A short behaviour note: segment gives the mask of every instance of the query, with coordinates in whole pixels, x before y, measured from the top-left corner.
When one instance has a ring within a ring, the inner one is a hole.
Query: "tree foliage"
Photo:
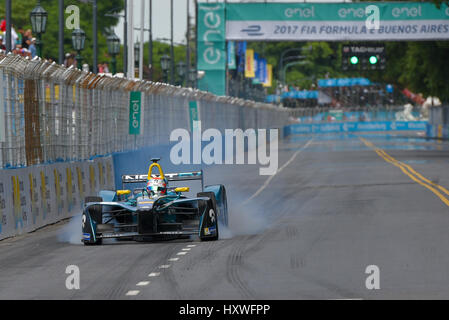
[[[108,13],[119,12],[124,8],[124,0],[109,0],[107,1],[97,1],[98,48],[98,63],[106,62],[111,63],[111,57],[108,55],[106,39],[110,32],[111,28],[117,25],[119,19],[114,17],[104,16]],[[58,60],[58,44],[59,22],[58,14],[59,12],[58,1],[52,0],[41,0],[41,5],[48,13],[48,20],[46,33],[42,35],[43,45],[43,57],[49,59]],[[65,9],[71,5],[77,5],[80,9],[80,27],[85,31],[86,35],[85,49],[81,52],[84,63],[88,63],[92,70],[93,48],[93,16],[92,5],[89,0],[64,0]],[[25,29],[31,29],[31,23],[29,14],[36,5],[37,0],[22,0],[20,1],[12,1],[12,22],[17,32],[19,28]],[[162,72],[160,66],[160,57],[164,54],[170,54],[170,45],[168,44],[155,41],[153,44],[153,66],[154,70],[153,75],[153,80],[162,80]],[[64,49],[65,53],[73,52],[71,36],[72,30],[64,28]],[[175,63],[185,59],[186,46],[175,46],[174,50],[175,56]],[[117,59],[117,72],[123,72],[123,45]],[[149,44],[147,41],[144,46],[144,64],[147,68],[149,64]],[[0,4],[0,17],[5,17],[5,13],[4,0]],[[64,21],[68,18],[70,14],[64,13]]]
[[[117,13],[124,7],[124,0],[109,0],[107,1],[97,1],[98,49],[98,58],[99,62],[105,61],[109,60],[106,41],[107,33],[110,27],[117,25],[119,19],[112,17],[108,17],[104,15],[117,7]],[[48,19],[46,33],[42,35],[43,45],[43,57],[52,59],[57,61],[58,57],[59,10],[58,7],[58,1],[52,0],[41,0],[41,5],[48,13]],[[82,53],[85,62],[92,66],[93,46],[93,12],[92,4],[88,1],[64,0],[65,9],[71,5],[77,5],[80,9],[80,27],[86,32],[86,37],[85,48]],[[18,1],[12,1],[12,22],[17,32],[19,28],[27,29],[31,29],[30,13],[37,3],[35,0],[22,0]],[[64,52],[73,52],[71,37],[72,30],[64,28]],[[5,12],[4,1],[2,1],[0,7],[0,16],[5,18]],[[64,23],[70,14],[64,13]]]

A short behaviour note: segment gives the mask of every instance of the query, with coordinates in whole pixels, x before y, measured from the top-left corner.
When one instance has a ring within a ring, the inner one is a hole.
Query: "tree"
[[[58,1],[52,0],[41,0],[41,5],[48,13],[48,20],[46,33],[42,35],[43,45],[43,57],[52,59],[57,61],[58,53],[58,34],[59,30],[58,9]],[[124,8],[124,0],[110,0],[106,1],[97,1],[98,35],[98,52],[99,62],[108,60],[106,39],[107,35],[106,31],[111,27],[117,25],[119,19],[105,16],[106,13],[115,8]],[[82,53],[85,62],[92,66],[93,49],[92,46],[93,42],[92,35],[92,5],[86,0],[81,1],[71,0],[65,0],[64,4],[66,7],[70,5],[77,5],[80,9],[80,26],[86,33],[86,37],[85,48]],[[16,30],[20,28],[25,29],[31,29],[31,23],[29,14],[38,2],[34,0],[22,0],[20,1],[12,1],[12,22]],[[64,52],[73,52],[71,37],[72,30],[64,28]],[[4,18],[5,14],[4,0],[2,1],[0,8],[0,16]],[[64,20],[69,16],[66,12]]]

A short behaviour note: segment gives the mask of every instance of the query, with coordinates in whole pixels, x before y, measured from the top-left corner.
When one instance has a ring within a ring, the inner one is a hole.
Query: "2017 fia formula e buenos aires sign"
[[[227,3],[226,8],[226,40],[308,41],[340,41],[417,40],[449,40],[449,7],[444,4],[439,10],[433,3],[419,2],[363,2],[361,3]],[[375,27],[367,26],[367,21],[374,22]]]

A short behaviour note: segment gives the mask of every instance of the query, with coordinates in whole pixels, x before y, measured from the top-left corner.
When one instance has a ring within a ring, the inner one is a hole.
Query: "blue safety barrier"
[[[302,100],[309,99],[318,99],[318,91],[303,90],[301,91],[291,91],[282,93],[282,95],[270,95],[266,96],[266,100],[265,101],[269,103],[275,102],[279,102],[284,99],[288,98],[293,99],[304,99]]]
[[[372,83],[369,79],[365,78],[334,78],[332,79],[319,79],[318,82],[318,87],[340,87],[345,86],[343,87],[352,86],[367,86],[372,85]]]
[[[298,134],[319,133],[363,132],[402,131],[426,131],[427,121],[374,121],[372,122],[350,122],[328,123],[300,124],[295,124],[284,127],[284,135]]]
[[[434,125],[427,123],[426,128],[426,137],[430,138],[445,139],[449,139],[449,125],[437,124],[439,125]]]

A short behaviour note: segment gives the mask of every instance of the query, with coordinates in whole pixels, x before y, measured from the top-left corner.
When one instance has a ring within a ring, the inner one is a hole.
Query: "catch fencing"
[[[218,97],[212,94],[189,88],[176,87],[165,84],[146,81],[138,81],[84,72],[73,67],[67,68],[63,66],[36,58],[32,60],[10,54],[0,58],[0,105],[3,105],[0,129],[0,168],[17,168],[40,164],[69,161],[80,161],[117,152],[142,148],[147,146],[168,144],[171,131],[178,128],[190,129],[189,102],[196,101],[203,130],[210,128],[223,129],[272,128],[281,128],[288,124],[289,110],[271,105],[229,97]],[[142,109],[141,132],[137,136],[129,134],[129,100],[131,91],[142,91]]]
[[[195,106],[195,120],[201,120],[202,129],[215,128],[222,132],[226,129],[271,128],[281,128],[287,124],[289,117],[288,110],[270,105],[228,97],[218,97],[206,92],[145,81],[135,81],[122,78],[94,74],[37,59],[31,60],[10,54],[0,57],[0,169],[0,240],[34,230],[80,213],[86,196],[96,195],[100,190],[116,188],[113,156],[118,152],[136,150],[154,146],[167,147],[172,130],[179,128],[191,130],[193,120],[191,106]],[[142,100],[141,111],[140,135],[129,135],[130,107],[130,97],[132,91],[140,91]],[[75,235],[75,244],[80,240],[81,235]]]

